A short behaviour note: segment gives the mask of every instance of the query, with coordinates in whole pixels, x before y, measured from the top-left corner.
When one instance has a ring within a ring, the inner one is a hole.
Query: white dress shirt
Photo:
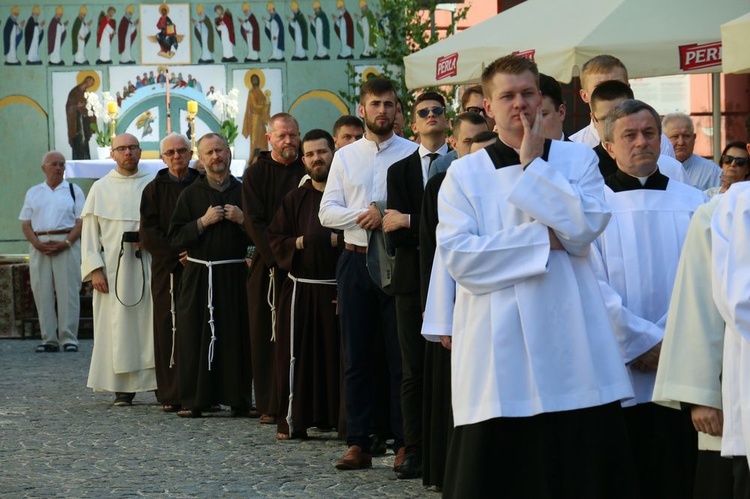
[[[72,183],[75,196],[73,200],[68,182],[64,180],[58,186],[53,189],[44,182],[31,187],[26,194],[24,203],[18,219],[24,221],[30,220],[34,232],[41,232],[73,228],[77,219],[81,218],[81,213],[84,205],[85,197],[81,188]]]
[[[368,246],[368,233],[354,222],[360,214],[366,212],[372,202],[387,200],[387,170],[395,162],[408,156],[418,148],[417,144],[394,134],[391,138],[379,144],[364,137],[342,148],[335,153],[324,193],[320,204],[319,217],[322,225],[334,229],[344,229],[344,242],[360,246]]]
[[[431,163],[430,159],[429,154],[436,153],[439,155],[435,160],[439,159],[439,157],[443,157],[448,152],[448,148],[447,144],[443,144],[439,149],[435,151],[431,151],[422,145],[420,143],[418,150],[421,160],[423,185],[427,185],[426,184],[429,178],[429,168]]]

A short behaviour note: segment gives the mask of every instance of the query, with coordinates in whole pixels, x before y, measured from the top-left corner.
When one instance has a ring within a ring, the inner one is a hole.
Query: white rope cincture
[[[170,307],[172,326],[172,337],[171,354],[169,366],[171,369],[175,363],[174,359],[175,349],[176,325],[176,313],[174,297],[174,277],[173,273],[170,273]]]
[[[234,263],[245,263],[245,259],[237,259],[214,261],[207,261],[193,258],[188,256],[186,260],[204,265],[208,268],[208,282],[207,303],[207,307],[209,311],[209,318],[208,322],[211,332],[211,339],[208,351],[208,369],[211,370],[211,366],[214,354],[214,344],[217,339],[215,332],[215,327],[213,314],[214,310],[213,303],[213,266]]]
[[[290,358],[289,381],[290,390],[289,395],[288,410],[286,420],[288,424],[290,436],[294,434],[292,412],[292,406],[294,395],[294,367],[296,362],[296,358],[294,352],[295,322],[295,315],[296,297],[297,283],[310,284],[333,285],[337,285],[336,279],[324,279],[318,280],[314,279],[296,278],[290,272],[288,276],[293,282],[290,317]]]
[[[272,331],[270,341],[275,343],[276,339],[276,311],[275,300],[276,296],[275,287],[275,268],[271,267],[269,270],[269,275],[270,279],[267,294],[267,302],[270,308],[271,315],[271,319]]]

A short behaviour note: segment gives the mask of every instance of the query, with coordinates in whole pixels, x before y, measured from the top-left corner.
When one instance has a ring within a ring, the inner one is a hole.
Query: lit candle
[[[116,102],[112,101],[109,101],[107,105],[107,109],[109,114],[112,115],[116,114],[118,111],[118,107]]]
[[[198,109],[198,105],[197,101],[188,101],[187,105],[187,109],[188,113],[195,114],[197,114]]]

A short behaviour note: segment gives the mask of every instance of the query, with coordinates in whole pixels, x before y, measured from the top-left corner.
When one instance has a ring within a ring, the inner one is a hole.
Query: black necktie
[[[426,155],[426,156],[430,158],[428,167],[429,166],[434,162],[434,160],[440,156],[438,153],[430,153]]]

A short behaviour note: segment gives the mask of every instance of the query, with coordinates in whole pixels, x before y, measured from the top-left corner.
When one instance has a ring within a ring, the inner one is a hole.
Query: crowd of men
[[[115,406],[130,406],[138,392],[154,391],[164,411],[193,419],[226,407],[235,415],[275,425],[278,440],[308,438],[308,430],[338,431],[347,448],[334,467],[342,471],[369,468],[389,440],[398,479],[419,478],[448,497],[479,497],[496,488],[509,497],[750,497],[750,474],[745,450],[749,437],[743,356],[750,338],[750,279],[742,253],[750,225],[749,148],[746,142],[729,142],[718,165],[694,154],[695,134],[691,117],[678,113],[661,118],[649,104],[635,99],[624,66],[615,56],[599,55],[582,66],[581,97],[591,108],[591,124],[569,138],[563,132],[565,109],[560,85],[524,57],[502,56],[484,69],[481,84],[464,90],[459,112],[450,124],[443,95],[427,91],[416,96],[412,109],[404,109],[390,80],[376,77],[361,84],[359,117],[342,116],[329,132],[315,128],[302,136],[296,118],[284,112],[270,117],[266,137],[271,151],[261,152],[239,180],[229,173],[230,151],[222,135],[208,132],[196,143],[202,173],[189,167],[193,152],[186,137],[170,133],[159,144],[165,167],[155,177],[139,171],[140,145],[130,133],[115,137],[111,146],[116,168],[94,184],[87,196],[63,179],[64,157],[54,150],[42,158],[46,182],[29,190],[20,218],[31,247],[31,277],[43,338],[37,352],[77,351],[78,291],[82,280],[92,282],[95,338],[88,387],[114,393]],[[417,140],[402,138],[405,113]]]

